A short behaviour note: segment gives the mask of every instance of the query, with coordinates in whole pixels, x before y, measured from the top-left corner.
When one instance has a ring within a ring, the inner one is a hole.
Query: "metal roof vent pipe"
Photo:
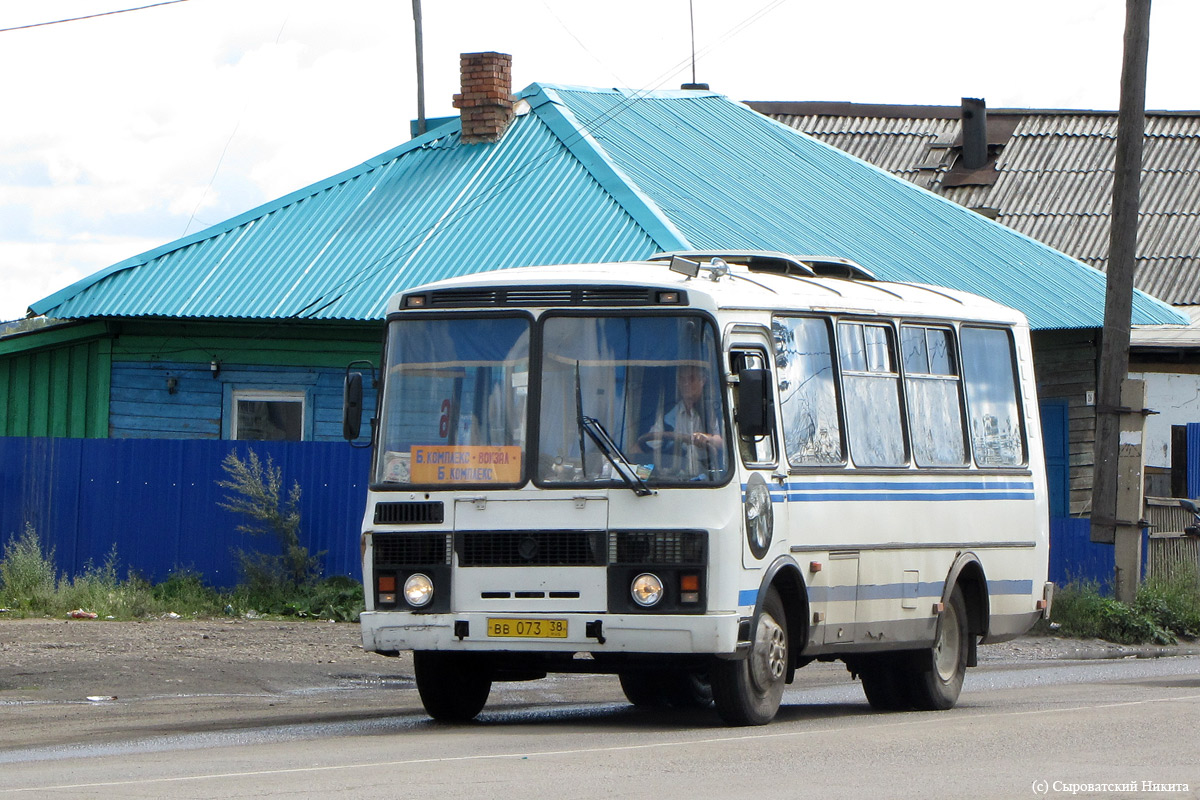
[[[988,155],[987,130],[987,113],[985,100],[976,98],[961,98],[962,151],[962,166],[969,171],[981,168],[987,163]]]
[[[495,52],[463,53],[460,59],[461,83],[461,93],[453,95],[453,107],[460,109],[462,126],[461,141],[465,144],[496,142],[501,138],[514,116],[512,92],[511,55]]]

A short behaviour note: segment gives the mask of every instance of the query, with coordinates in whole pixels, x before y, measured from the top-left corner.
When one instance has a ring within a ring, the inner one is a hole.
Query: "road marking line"
[[[568,755],[583,755],[729,743],[765,739],[778,739],[857,730],[874,730],[946,722],[945,715],[922,714],[920,718],[861,726],[799,730],[666,742],[519,753],[506,753],[435,757],[415,759],[246,771],[114,781],[13,788],[0,788],[0,795],[40,791],[60,791],[128,786],[141,786],[159,783],[173,783],[352,770],[362,770],[427,764],[493,760],[519,760]],[[1144,705],[1155,703],[1200,700],[1199,694],[1194,695],[1027,711],[1003,711],[972,715],[971,719],[1084,711]]]

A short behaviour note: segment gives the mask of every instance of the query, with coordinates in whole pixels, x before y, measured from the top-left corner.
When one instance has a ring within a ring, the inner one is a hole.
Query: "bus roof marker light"
[[[419,308],[427,306],[427,299],[425,295],[419,294],[414,295],[409,295],[404,297],[404,305],[408,308]]]
[[[674,272],[685,275],[689,278],[694,278],[698,276],[700,268],[700,262],[684,258],[676,255],[671,257],[669,264],[669,269]]]

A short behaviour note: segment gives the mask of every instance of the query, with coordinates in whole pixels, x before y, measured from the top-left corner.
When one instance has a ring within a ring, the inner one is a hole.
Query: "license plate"
[[[487,618],[487,636],[492,637],[521,638],[567,638],[568,627],[566,619],[532,619],[510,618]]]

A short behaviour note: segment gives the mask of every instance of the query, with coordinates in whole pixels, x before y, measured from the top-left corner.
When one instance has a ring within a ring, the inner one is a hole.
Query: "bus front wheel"
[[[465,722],[474,719],[486,704],[492,684],[492,670],[484,660],[467,653],[428,651],[414,651],[413,656],[415,682],[425,710],[435,720],[451,722]]]
[[[712,694],[718,713],[727,725],[739,726],[767,724],[774,718],[780,705],[788,671],[789,653],[786,613],[783,602],[773,586],[768,592],[756,625],[754,639],[749,656],[741,660],[719,660],[714,663],[711,673]]]
[[[683,670],[673,670],[665,672],[619,672],[620,685],[626,697],[633,706],[652,708],[661,707],[681,709],[706,708],[712,705],[712,690],[706,674]]]

